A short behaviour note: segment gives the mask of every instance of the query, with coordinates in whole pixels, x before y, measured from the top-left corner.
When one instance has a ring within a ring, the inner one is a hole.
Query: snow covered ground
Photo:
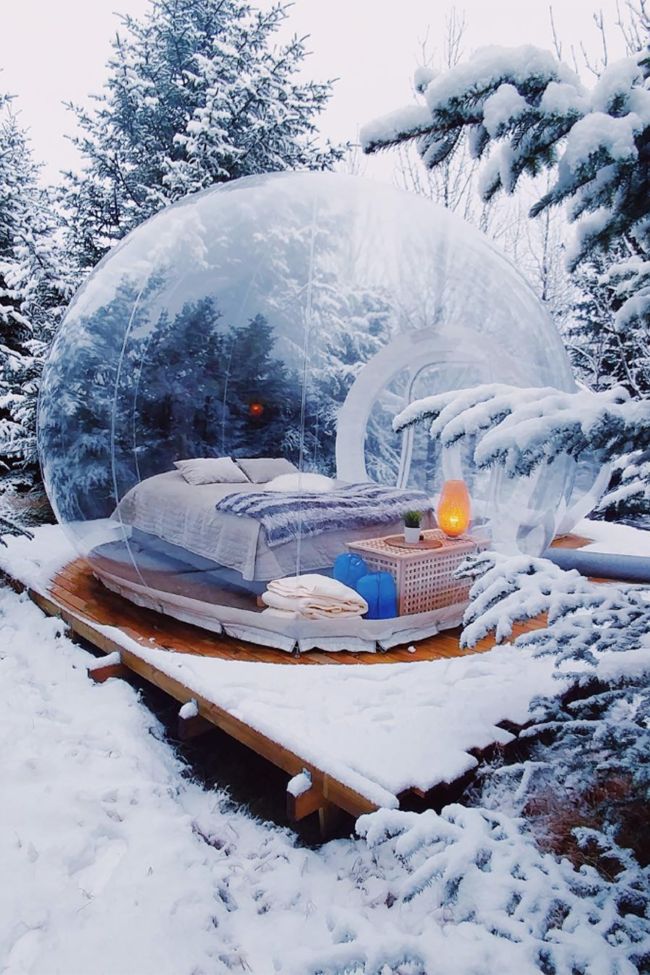
[[[257,975],[327,973],[478,975],[537,975],[543,955],[558,960],[557,972],[583,971],[595,975],[633,975],[627,936],[621,930],[612,938],[613,896],[589,867],[580,871],[537,851],[514,818],[452,805],[439,816],[383,811],[359,821],[362,838],[336,841],[317,851],[298,848],[289,834],[230,807],[224,796],[205,791],[188,779],[151,715],[128,684],[117,680],[95,686],[84,673],[89,655],[62,635],[59,621],[46,617],[25,597],[0,588],[0,724],[3,747],[3,799],[0,805],[0,968],[4,975],[205,975],[236,971]]]

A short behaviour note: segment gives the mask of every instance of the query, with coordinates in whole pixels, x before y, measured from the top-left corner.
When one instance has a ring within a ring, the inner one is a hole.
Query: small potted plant
[[[404,516],[404,539],[407,544],[417,544],[420,539],[421,512],[417,511],[407,511]]]

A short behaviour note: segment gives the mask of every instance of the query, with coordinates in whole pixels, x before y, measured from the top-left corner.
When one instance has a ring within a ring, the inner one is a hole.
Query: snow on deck
[[[465,658],[366,667],[351,665],[297,667],[200,657],[141,646],[116,628],[104,627],[102,632],[192,691],[217,705],[252,728],[295,753],[379,806],[396,807],[398,793],[413,787],[424,790],[458,779],[478,763],[469,751],[512,740],[513,735],[497,725],[504,720],[519,724],[526,721],[531,700],[539,694],[552,693],[558,687],[551,658],[535,659],[530,652],[502,646],[482,655],[470,654]]]
[[[116,643],[253,728],[379,806],[396,807],[399,793],[408,788],[427,789],[456,780],[477,764],[471,752],[513,738],[499,723],[525,723],[533,698],[561,689],[552,658],[535,658],[531,652],[504,645],[481,655],[430,661],[411,661],[377,667],[347,666],[292,667],[249,661],[221,660],[142,646],[117,628],[105,626],[100,629]],[[36,530],[34,541],[8,538],[9,548],[0,550],[0,567],[27,585],[44,593],[53,574],[74,555],[60,528],[49,526]],[[627,546],[633,544],[630,531],[647,538],[647,533],[609,525],[607,538],[599,537],[599,544],[615,546],[618,528]],[[598,523],[581,522],[580,530],[594,537]],[[634,544],[645,544],[645,538],[636,538]]]

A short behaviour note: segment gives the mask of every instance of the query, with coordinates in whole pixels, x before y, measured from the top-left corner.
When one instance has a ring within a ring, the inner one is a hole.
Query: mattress
[[[258,493],[264,486],[257,484],[216,484],[189,485],[177,470],[147,478],[129,491],[121,501],[112,517],[127,528],[134,528],[240,573],[244,580],[266,581],[300,572],[318,571],[331,566],[336,556],[346,551],[346,542],[398,532],[402,521],[334,529],[317,535],[269,547],[259,522],[252,518],[215,510],[217,502],[228,495],[241,492]]]

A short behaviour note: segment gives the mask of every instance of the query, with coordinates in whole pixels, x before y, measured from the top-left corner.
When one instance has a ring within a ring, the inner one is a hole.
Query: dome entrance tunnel
[[[458,605],[372,619],[327,586],[336,559],[356,543],[401,533],[406,509],[423,511],[423,527],[434,527],[433,500],[445,478],[462,477],[469,486],[474,511],[498,535],[507,520],[533,523],[530,546],[541,551],[571,502],[577,473],[572,460],[559,460],[544,475],[516,482],[475,470],[462,451],[441,451],[422,426],[397,436],[392,429],[392,418],[414,398],[485,382],[576,388],[561,341],[541,304],[514,267],[477,232],[431,201],[359,178],[319,173],[289,173],[243,179],[184,199],[137,228],[105,257],[73,300],[47,361],[39,404],[39,445],[46,488],[57,517],[103,584],[135,602],[215,630],[281,648],[376,649],[458,622]],[[299,584],[314,579],[324,587],[309,613]]]

